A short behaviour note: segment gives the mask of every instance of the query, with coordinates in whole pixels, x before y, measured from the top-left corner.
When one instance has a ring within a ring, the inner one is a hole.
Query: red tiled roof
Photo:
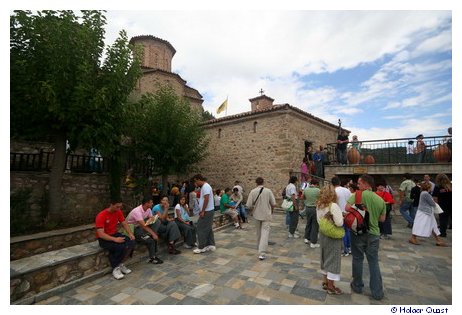
[[[290,105],[286,103],[287,104],[282,104],[274,105],[271,107],[253,111],[246,112],[217,119],[212,119],[207,121],[202,124],[205,125],[214,125],[212,124],[223,122],[240,118],[247,117],[259,114],[280,111],[291,110],[301,114],[306,117],[320,122],[324,124],[334,128],[338,128],[338,126],[321,119],[298,108]]]
[[[134,41],[139,40],[150,39],[161,42],[165,44],[171,49],[173,53],[172,55],[175,55],[176,51],[172,45],[167,41],[163,39],[150,35],[138,35],[140,36],[135,36],[130,39],[129,43],[132,44],[133,44]]]
[[[248,100],[251,101],[252,103],[252,101],[260,99],[264,99],[264,98],[268,99],[272,101],[273,101],[275,100],[265,95],[260,95],[262,96],[259,96]]]

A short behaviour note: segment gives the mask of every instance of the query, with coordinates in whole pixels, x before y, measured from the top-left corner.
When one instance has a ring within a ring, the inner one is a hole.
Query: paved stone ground
[[[270,237],[276,244],[270,247],[267,260],[259,261],[257,257],[255,231],[252,222],[246,226],[246,230],[225,229],[215,233],[217,251],[194,255],[191,250],[182,248],[182,254],[175,256],[163,255],[164,264],[158,265],[140,263],[129,266],[134,271],[121,280],[115,280],[110,274],[43,301],[37,304],[127,304],[168,305],[223,305],[230,304],[275,305],[315,304],[336,305],[445,305],[452,304],[452,247],[446,248],[437,247],[432,239],[421,239],[422,245],[417,246],[407,243],[411,230],[405,227],[404,219],[398,216],[394,220],[394,232],[392,240],[382,240],[380,246],[380,264],[385,290],[385,298],[377,302],[369,296],[368,285],[368,270],[366,262],[364,276],[366,286],[364,294],[352,293],[349,286],[351,275],[351,256],[342,258],[341,280],[337,285],[344,291],[343,295],[331,296],[321,289],[322,276],[319,271],[320,249],[312,249],[303,242],[303,238],[297,239],[288,239],[283,214],[275,214]],[[305,221],[300,219],[299,230],[303,236]],[[451,230],[446,241],[451,244]]]

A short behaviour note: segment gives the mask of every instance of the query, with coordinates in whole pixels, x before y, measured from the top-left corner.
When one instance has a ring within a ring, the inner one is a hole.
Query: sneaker
[[[348,254],[352,254],[351,248],[347,248],[347,250]]]
[[[189,245],[185,243],[184,243],[183,247],[187,249],[190,249],[194,247]]]
[[[198,254],[203,253],[207,251],[206,248],[201,249],[197,248],[195,248],[194,250],[193,248],[193,253]]]
[[[319,248],[320,246],[320,244],[316,243],[311,243],[310,246],[310,248]]]
[[[161,264],[164,262],[161,259],[156,256],[157,257],[154,257],[149,259],[149,263],[156,264]]]
[[[311,242],[309,240],[305,238],[304,241],[305,244],[309,244]]]
[[[234,223],[235,228],[239,228],[240,227],[239,223]]]
[[[124,276],[121,271],[120,267],[116,267],[115,269],[114,267],[112,274],[115,279],[119,280],[123,278],[124,278]]]
[[[261,254],[260,254],[258,258],[260,259],[258,260],[265,260],[266,259],[266,255],[263,253]]]
[[[207,251],[215,251],[216,249],[216,247],[212,245],[208,245],[210,246],[206,246],[205,249]]]
[[[120,271],[124,274],[128,274],[132,272],[132,270],[131,270],[124,265],[125,264],[120,264],[119,267],[120,267]]]
[[[294,234],[289,233],[288,236],[288,238],[292,238],[297,239],[301,237],[299,235],[294,233]]]
[[[344,252],[340,255],[343,257],[348,257],[350,254],[348,252]]]
[[[294,234],[299,236],[300,234],[298,230],[297,229],[294,233]]]

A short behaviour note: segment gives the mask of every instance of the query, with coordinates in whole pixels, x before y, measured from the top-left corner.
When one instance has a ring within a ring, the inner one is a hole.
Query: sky
[[[361,140],[413,137],[421,133],[427,136],[443,136],[452,124],[452,12],[448,10],[365,10],[357,11],[335,10],[253,10],[235,9],[198,11],[184,10],[111,10],[107,11],[106,44],[112,44],[121,29],[127,30],[129,38],[140,35],[152,35],[169,41],[177,51],[172,61],[172,71],[179,75],[202,94],[204,100],[203,107],[217,117],[250,111],[249,99],[258,96],[261,89],[278,104],[288,103],[320,118],[337,125],[338,120]],[[228,97],[228,111],[217,115],[215,110]]]

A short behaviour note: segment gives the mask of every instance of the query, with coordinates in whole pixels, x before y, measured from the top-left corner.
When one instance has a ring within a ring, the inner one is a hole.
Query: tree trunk
[[[164,196],[168,196],[168,175],[163,174],[162,177],[162,195]]]
[[[111,200],[116,200],[121,198],[121,183],[122,173],[121,158],[121,154],[119,150],[117,150],[112,156],[110,166],[110,194]]]
[[[63,176],[66,160],[66,137],[65,133],[60,133],[55,136],[54,151],[54,155],[49,179],[48,206],[48,213],[45,221],[47,222],[54,221],[58,221],[61,217],[62,207],[62,188]]]

